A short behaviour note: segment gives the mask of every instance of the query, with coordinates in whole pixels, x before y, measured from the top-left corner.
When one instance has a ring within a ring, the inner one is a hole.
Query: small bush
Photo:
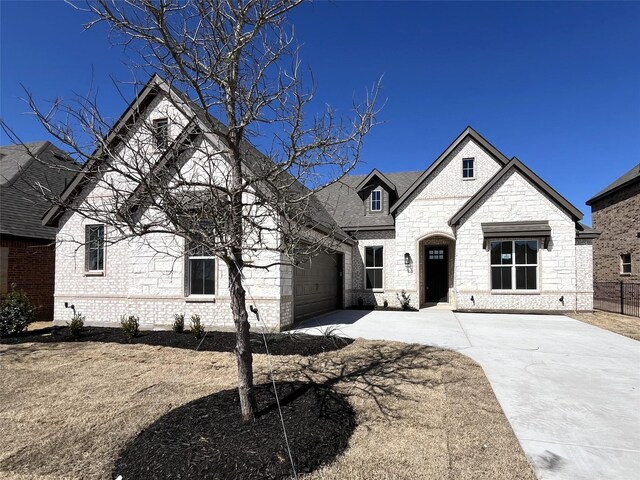
[[[388,300],[386,299],[384,299],[383,304],[383,308],[386,308],[384,309],[388,308]]]
[[[362,297],[359,297],[357,301],[359,307],[363,307],[364,305],[364,301]]]
[[[401,290],[400,294],[396,294],[402,310],[409,310],[411,307],[410,303],[411,301],[411,296],[406,294],[406,293],[405,289]]]
[[[80,337],[84,328],[85,316],[80,313],[74,313],[71,322],[67,322],[67,325],[72,336],[76,338]]]
[[[190,330],[193,335],[198,339],[203,338],[205,331],[205,327],[202,325],[200,316],[197,314],[191,315],[191,323]]]
[[[4,299],[0,304],[0,337],[3,337],[24,331],[29,324],[35,321],[37,308],[29,298],[23,291],[15,289],[13,285],[13,290]]]
[[[121,319],[121,327],[124,332],[131,338],[139,336],[139,318],[133,315],[129,315],[128,317],[123,316]]]
[[[183,314],[175,314],[174,317],[173,327],[172,328],[174,333],[182,333],[184,330],[185,315]]]

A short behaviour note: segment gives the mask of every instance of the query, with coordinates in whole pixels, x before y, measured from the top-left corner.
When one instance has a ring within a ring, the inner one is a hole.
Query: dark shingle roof
[[[338,182],[327,187],[316,194],[318,198],[328,212],[343,229],[351,230],[363,227],[394,227],[394,218],[390,215],[364,215],[364,207],[362,198],[358,194],[357,186],[369,175],[351,175],[345,177]],[[383,174],[397,187],[397,194],[400,198],[423,172],[419,171],[409,172]]]
[[[617,179],[609,185],[586,202],[587,205],[591,205],[595,202],[612,193],[637,180],[640,180],[640,163],[626,173]]]
[[[77,166],[64,152],[47,141],[0,147],[0,234],[32,238],[51,239],[55,238],[56,228],[42,226],[41,217],[50,206],[44,199],[39,187],[57,195],[64,189],[67,183],[75,174]]]

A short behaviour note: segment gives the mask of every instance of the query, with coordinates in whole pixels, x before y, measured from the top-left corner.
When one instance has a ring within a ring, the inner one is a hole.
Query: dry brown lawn
[[[640,341],[640,318],[597,310],[592,313],[572,313],[567,316],[612,332]]]
[[[171,410],[192,400],[234,386],[236,373],[234,355],[226,353],[199,352],[163,347],[93,343],[0,345],[0,439],[0,479],[108,479],[119,451],[144,428]],[[454,352],[415,345],[359,340],[342,350],[310,357],[292,356],[270,358],[276,378],[283,381],[311,379],[329,384],[347,396],[356,412],[358,424],[347,449],[336,461],[305,477],[311,479],[536,479],[480,367],[468,358]],[[256,383],[268,381],[269,363],[265,355],[255,355]]]

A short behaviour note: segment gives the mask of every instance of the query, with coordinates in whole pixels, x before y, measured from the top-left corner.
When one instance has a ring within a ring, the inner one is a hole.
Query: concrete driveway
[[[469,314],[454,313],[446,310],[425,310],[418,312],[369,312],[346,310],[308,321],[298,330],[313,334],[329,326],[336,326],[345,336],[419,343],[454,349],[472,358],[482,366],[517,437],[540,479],[573,479],[577,480],[614,479],[619,480],[640,478],[640,342],[598,328],[561,315]]]

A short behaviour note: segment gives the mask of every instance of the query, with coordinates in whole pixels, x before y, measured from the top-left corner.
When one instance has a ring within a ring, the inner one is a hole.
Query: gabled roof
[[[391,214],[400,207],[438,167],[439,165],[443,163],[450,153],[456,149],[459,145],[469,137],[473,138],[475,142],[485,149],[491,156],[501,164],[505,165],[509,162],[508,158],[497,149],[481,135],[470,126],[468,126],[436,159],[416,180],[412,186],[406,191],[390,209]]]
[[[582,219],[583,215],[580,211],[557,192],[514,156],[511,161],[506,165],[472,197],[468,200],[452,218],[448,222],[450,226],[457,225],[464,215],[468,212],[500,181],[513,171],[517,171],[536,187],[554,203],[572,217],[573,221],[578,221]]]
[[[350,175],[343,177],[340,181],[330,185],[316,193],[316,196],[339,225],[347,231],[382,230],[392,230],[396,227],[393,216],[384,214],[364,215],[365,207],[357,188],[367,176],[363,175]],[[414,182],[421,175],[421,170],[411,172],[388,173],[384,176],[397,187],[397,195],[401,196]]]
[[[188,127],[195,123],[198,127],[200,133],[211,140],[215,132],[225,133],[227,128],[224,124],[197,105],[185,94],[169,84],[155,73],[147,83],[140,93],[131,103],[109,132],[103,143],[111,148],[123,139],[122,131],[126,126],[137,122],[149,104],[155,99],[158,94],[163,94],[172,100],[175,107],[190,121]],[[343,239],[350,241],[347,234],[341,230],[332,217],[326,211],[321,203],[312,195],[309,199],[310,227],[326,233],[331,233]],[[103,157],[102,148],[98,148],[92,155],[91,159],[71,182],[61,196],[61,203],[67,203],[80,193],[92,171]],[[246,167],[257,170],[270,168],[267,163],[271,161],[248,142],[244,142],[242,147],[245,151]],[[55,205],[46,212],[42,219],[42,224],[49,226],[55,225],[65,210],[59,205]],[[283,180],[293,190],[304,193],[306,189],[301,183],[291,177]]]
[[[601,191],[587,201],[586,204],[590,206],[597,201],[637,181],[640,181],[640,163],[626,173],[617,179]]]
[[[39,239],[55,239],[56,229],[42,225],[40,218],[50,205],[46,201],[40,187],[47,190],[47,194],[58,195],[80,168],[69,156],[48,141],[0,147],[0,203],[2,210],[0,217],[0,234]]]
[[[394,183],[387,177],[383,174],[376,168],[375,168],[355,187],[356,191],[360,192],[366,188],[374,178],[377,178],[388,187],[389,191],[396,192],[397,194],[397,189]]]

